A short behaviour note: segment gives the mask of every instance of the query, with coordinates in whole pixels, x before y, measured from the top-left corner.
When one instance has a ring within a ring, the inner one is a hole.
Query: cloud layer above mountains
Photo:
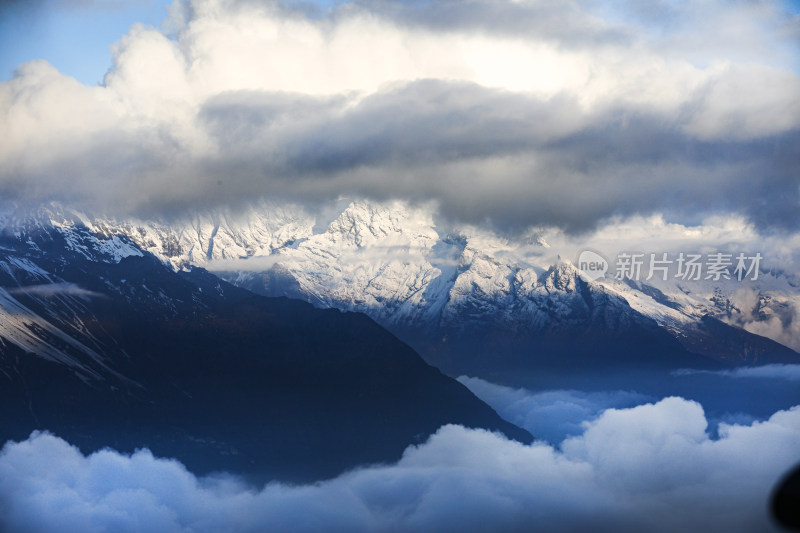
[[[800,408],[777,412],[768,420],[747,425],[722,425],[719,439],[709,439],[704,411],[699,404],[676,397],[627,409],[608,409],[557,448],[545,444],[521,445],[485,431],[445,425],[427,443],[407,449],[398,464],[367,467],[319,484],[291,487],[273,483],[258,491],[229,478],[197,479],[176,461],[155,458],[146,450],[127,456],[108,450],[85,456],[60,438],[37,432],[24,442],[6,444],[0,455],[0,528],[8,532],[113,531],[209,532],[214,531],[468,531],[478,529],[493,531],[579,531],[771,531],[767,508],[769,493],[779,477],[797,461],[800,441]]]
[[[58,200],[113,214],[157,214],[243,202],[262,196],[314,203],[346,195],[438,201],[444,214],[461,220],[520,228],[552,224],[571,230],[586,229],[611,216],[661,212],[689,223],[712,213],[742,214],[762,228],[799,228],[797,154],[800,150],[800,79],[797,72],[800,19],[776,0],[650,3],[591,1],[560,2],[526,1],[425,2],[361,1],[344,4],[325,14],[284,3],[243,0],[193,0],[176,4],[161,30],[137,25],[114,46],[113,63],[102,86],[86,87],[40,60],[20,65],[16,77],[0,85],[0,119],[7,133],[0,149],[0,195],[22,201]]]

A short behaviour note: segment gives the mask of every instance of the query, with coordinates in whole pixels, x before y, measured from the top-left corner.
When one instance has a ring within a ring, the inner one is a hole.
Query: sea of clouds
[[[316,484],[296,486],[274,483],[257,489],[228,475],[198,479],[176,460],[155,457],[145,449],[128,456],[109,449],[86,455],[55,435],[36,432],[23,442],[8,442],[0,453],[0,530],[12,533],[104,532],[395,531],[696,531],[761,532],[774,530],[767,508],[771,490],[783,474],[800,460],[800,406],[777,412],[767,419],[746,425],[720,425],[717,438],[710,437],[708,421],[701,404],[678,397],[622,408],[608,408],[597,413],[593,405],[630,402],[636,398],[621,393],[604,397],[584,396],[578,408],[587,419],[578,433],[555,445],[539,441],[527,446],[493,433],[452,425],[444,426],[424,444],[409,447],[397,464],[367,466]],[[565,403],[565,392],[552,404]]]

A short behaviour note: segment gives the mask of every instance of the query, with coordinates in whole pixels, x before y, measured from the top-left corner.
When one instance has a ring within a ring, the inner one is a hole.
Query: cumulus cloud
[[[229,477],[197,479],[175,460],[155,458],[146,450],[127,456],[107,449],[87,456],[61,439],[45,433],[34,433],[25,442],[7,443],[0,454],[0,525],[9,532],[110,531],[317,531],[476,531],[576,531],[773,531],[767,513],[768,495],[776,480],[797,461],[800,438],[800,408],[777,412],[767,420],[746,425],[723,425],[718,439],[710,439],[702,406],[676,397],[626,409],[609,409],[584,426],[584,433],[567,439],[557,448],[539,442],[526,446],[485,431],[445,425],[423,445],[410,447],[397,464],[361,468],[329,481],[303,486],[287,486],[275,483],[258,490]]]
[[[20,66],[15,78],[0,85],[0,119],[10,133],[0,148],[0,192],[4,197],[32,201],[54,199],[115,213],[157,214],[247,201],[266,196],[310,203],[336,199],[342,194],[439,202],[444,214],[460,220],[518,228],[541,224],[582,231],[611,216],[668,212],[687,221],[701,213],[739,213],[763,228],[800,228],[795,169],[800,136],[800,82],[796,70],[797,21],[776,1],[749,3],[706,2],[658,5],[646,9],[633,2],[413,2],[369,1],[346,3],[323,15],[277,2],[195,0],[176,3],[162,30],[137,25],[114,46],[113,64],[102,87],[86,87],[39,60]]]

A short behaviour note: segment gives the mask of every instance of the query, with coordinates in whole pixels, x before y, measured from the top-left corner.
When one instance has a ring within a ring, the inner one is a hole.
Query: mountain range
[[[274,479],[305,481],[330,477],[358,465],[398,460],[406,446],[424,441],[441,426],[450,423],[499,431],[525,443],[532,439],[527,432],[505,421],[461,384],[423,361],[411,348],[362,313],[317,308],[305,302],[260,296],[232,285],[198,267],[173,268],[124,235],[105,235],[63,210],[16,211],[5,212],[0,233],[0,431],[1,441],[26,439],[32,430],[48,430],[89,451],[109,446],[124,452],[147,446],[156,455],[178,458],[195,473],[234,472],[261,482]]]
[[[517,241],[475,227],[443,228],[431,209],[395,202],[346,201],[326,214],[312,214],[300,206],[259,203],[235,211],[211,211],[175,220],[143,220],[93,216],[55,204],[31,210],[7,205],[0,215],[0,367],[3,439],[23,439],[36,428],[52,431],[89,451],[108,446],[124,451],[146,446],[157,454],[178,458],[195,472],[232,471],[260,480],[279,479],[302,481],[330,477],[356,465],[397,460],[408,445],[421,442],[443,425],[453,423],[499,431],[520,441],[530,441],[531,434],[507,422],[453,378],[468,375],[510,385],[549,388],[618,379],[619,386],[629,387],[632,377],[686,368],[711,370],[740,365],[800,362],[797,351],[736,326],[731,319],[738,311],[734,284],[706,282],[688,286],[588,278],[567,259],[551,256],[545,237],[535,232]],[[797,297],[791,277],[765,272],[757,285],[759,312],[767,318]]]
[[[799,362],[799,353],[777,341],[739,327],[738,318],[746,314],[760,320],[793,320],[788,311],[800,301],[797,280],[785,272],[765,272],[749,285],[756,301],[740,301],[736,279],[682,283],[678,280],[620,281],[611,276],[591,281],[566,258],[554,257],[541,231],[510,239],[480,228],[441,223],[433,208],[400,202],[341,201],[336,207],[313,213],[301,206],[263,202],[235,209],[213,210],[173,220],[129,220],[71,215],[96,234],[126,238],[178,270],[190,266],[206,267],[230,283],[265,296],[282,296],[307,301],[316,306],[365,313],[417,350],[430,363],[452,376],[467,374],[513,384],[528,384],[557,375],[589,374],[600,368],[613,369],[708,367]]]

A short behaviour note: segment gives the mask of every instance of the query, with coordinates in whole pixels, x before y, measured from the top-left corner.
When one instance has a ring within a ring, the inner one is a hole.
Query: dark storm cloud
[[[428,81],[413,83],[365,98],[356,104],[345,100],[248,93],[224,95],[208,102],[199,116],[225,155],[207,165],[228,180],[237,180],[235,187],[251,185],[254,193],[289,194],[314,190],[323,197],[343,191],[383,198],[438,199],[445,214],[475,222],[487,220],[513,227],[553,223],[574,230],[587,229],[606,217],[663,211],[685,218],[699,213],[732,212],[747,215],[763,228],[800,228],[798,179],[796,155],[800,149],[800,133],[793,132],[755,140],[697,140],[683,131],[685,117],[616,108],[580,114],[578,102],[568,97],[541,99],[468,84]],[[263,181],[251,181],[250,176],[261,176]]]
[[[764,49],[774,39],[771,3],[751,25],[753,5],[740,3],[724,13],[741,25],[741,43],[706,38],[690,6],[637,8],[605,2],[362,2],[338,7],[324,20],[309,19],[303,9],[290,11],[273,2],[197,0],[176,16],[174,40],[154,29],[134,28],[115,49],[115,62],[102,87],[84,87],[41,61],[23,65],[14,79],[0,85],[0,117],[11,132],[0,148],[0,195],[29,202],[56,200],[109,214],[161,215],[246,202],[265,196],[312,204],[347,196],[437,201],[445,217],[517,230],[533,225],[554,225],[582,232],[611,217],[662,212],[677,221],[696,223],[711,214],[743,214],[763,229],[800,229],[800,193],[797,174],[800,137],[800,80],[771,56],[760,63],[732,64],[719,48]],[[695,66],[681,56],[684,45],[665,39],[650,48],[651,34],[670,36],[671,26],[707,45],[703,58],[721,58],[709,68]]]
[[[483,88],[477,85],[426,80],[367,97],[350,108],[346,108],[352,101],[323,101],[310,98],[264,95],[260,103],[250,95],[229,94],[210,101],[201,113],[214,137],[226,148],[248,152],[278,146],[288,173],[334,174],[360,167],[393,164],[411,168],[464,159],[478,159],[522,153],[574,126],[582,118],[574,111],[575,101],[556,98],[547,103],[511,93]]]
[[[199,128],[215,143],[213,154],[191,155],[166,128],[103,132],[70,146],[69,152],[51,161],[6,174],[1,186],[6,196],[47,199],[109,206],[142,214],[209,207],[264,195],[311,202],[334,199],[343,193],[385,199],[437,200],[445,216],[477,223],[489,222],[511,229],[553,224],[575,231],[582,231],[611,216],[664,212],[689,221],[714,213],[740,213],[752,219],[760,228],[800,229],[800,199],[796,154],[800,152],[800,133],[795,131],[753,140],[699,140],[684,132],[684,116],[613,108],[583,114],[576,99],[562,95],[547,100],[465,83],[427,80],[400,86],[359,100],[343,97],[322,98],[251,91],[222,94],[204,104],[198,116]]]
[[[474,0],[467,2],[456,0],[433,1],[427,0],[400,1],[396,0],[362,0],[355,3],[371,13],[375,13],[404,25],[440,31],[475,31],[491,34],[500,34],[506,38],[523,37],[533,35],[567,48],[577,47],[630,44],[632,36],[623,26],[609,24],[587,11],[577,2],[552,2],[546,1],[524,2],[498,2],[491,0]]]

